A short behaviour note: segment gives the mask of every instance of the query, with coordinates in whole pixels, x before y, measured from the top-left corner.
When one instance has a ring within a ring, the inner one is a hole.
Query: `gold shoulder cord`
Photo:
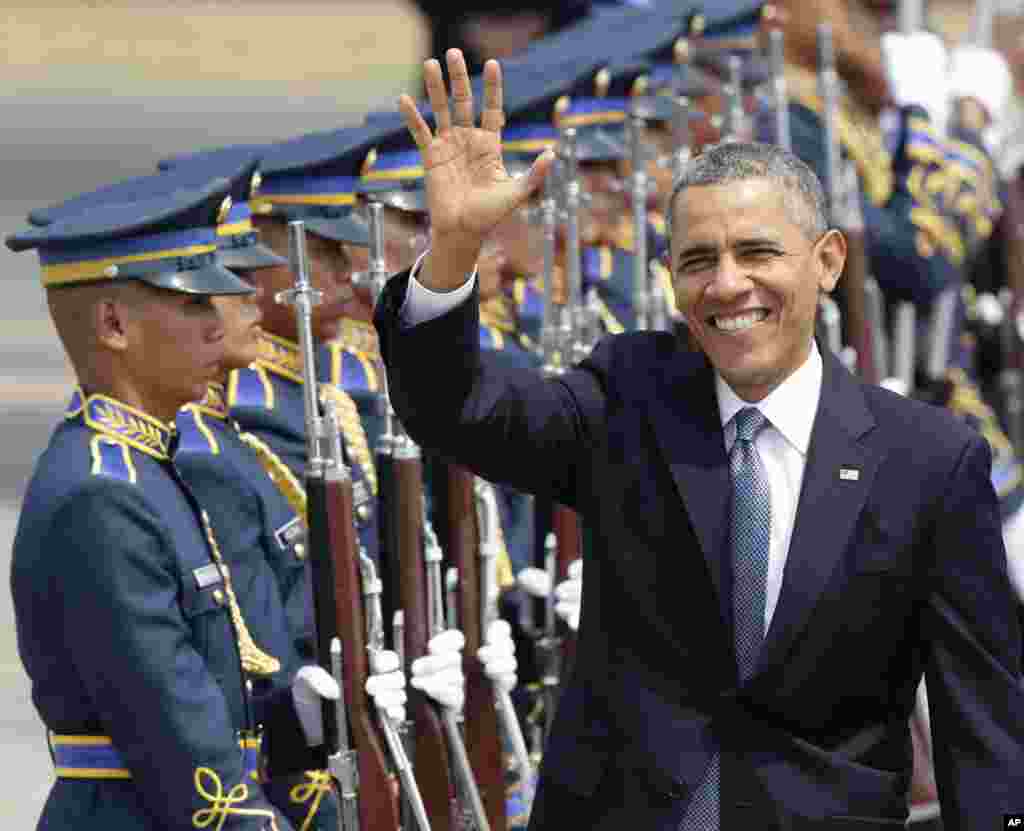
[[[266,443],[250,432],[238,431],[239,439],[255,453],[261,465],[270,479],[286,499],[294,511],[305,523],[307,518],[307,499],[304,486],[285,463],[280,458]]]
[[[232,586],[228,566],[224,561],[214,536],[207,511],[202,511],[202,520],[213,558],[222,574],[231,618],[236,634],[243,670],[247,673],[259,676],[269,676],[279,671],[281,667],[279,660],[260,649],[255,643],[245,623]]]
[[[320,398],[323,402],[328,396],[337,404],[341,430],[352,458],[359,464],[368,480],[372,493],[376,495],[378,491],[378,486],[373,456],[370,450],[368,440],[360,418],[357,406],[349,394],[333,384],[324,383],[320,385]]]

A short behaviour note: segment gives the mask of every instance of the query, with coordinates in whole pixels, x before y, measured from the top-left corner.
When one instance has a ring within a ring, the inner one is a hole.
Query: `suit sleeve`
[[[598,346],[587,361],[557,379],[548,379],[532,368],[514,366],[479,348],[479,298],[476,288],[467,301],[438,318],[404,329],[398,317],[408,284],[408,271],[391,278],[376,310],[376,320],[392,403],[405,429],[421,446],[464,465],[486,479],[578,507],[588,449],[602,426],[605,404],[604,380],[610,358],[609,341]]]
[[[972,436],[951,473],[944,498],[936,508],[933,541],[935,556],[924,614],[923,633],[927,647],[925,667],[931,713],[936,772],[944,826],[952,831],[1002,826],[1002,814],[1021,810],[1024,797],[1024,692],[1021,681],[1021,639],[1015,602],[1009,581],[997,499],[990,481],[991,453],[985,440]]]
[[[101,487],[91,486],[75,495],[56,516],[49,550],[63,552],[62,585],[68,588],[62,598],[66,637],[82,684],[158,826],[171,828],[213,827],[259,829],[275,825],[282,831],[290,826],[269,805],[258,784],[246,775],[228,703],[194,642],[193,626],[206,627],[207,649],[235,649],[226,610],[215,604],[183,610],[176,560],[171,541],[155,511],[135,489],[106,483]]]

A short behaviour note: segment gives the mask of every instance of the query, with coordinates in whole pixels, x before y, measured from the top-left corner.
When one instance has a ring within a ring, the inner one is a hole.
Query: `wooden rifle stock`
[[[465,716],[465,735],[467,752],[490,827],[496,831],[507,828],[506,800],[501,728],[496,708],[492,681],[484,674],[482,662],[476,656],[477,650],[484,645],[481,624],[482,608],[480,567],[478,558],[479,538],[474,491],[474,475],[460,466],[448,465],[449,504],[449,555],[459,574],[459,603],[460,619],[465,638],[463,668],[466,681]]]
[[[393,483],[391,520],[398,559],[400,604],[404,612],[404,652],[408,662],[427,654],[429,636],[422,542],[423,517],[422,464],[418,457],[404,457],[397,451],[392,460]],[[457,807],[455,786],[450,774],[450,763],[444,731],[437,708],[426,694],[410,686],[407,690],[409,715],[413,725],[413,741],[417,780],[432,829],[456,829]]]
[[[555,535],[557,546],[557,574],[559,582],[568,579],[569,565],[575,560],[580,558],[582,549],[581,527],[578,514],[571,509],[555,502],[552,509],[552,530]],[[576,634],[566,626],[562,634],[561,684],[564,684],[570,673],[576,653]]]
[[[863,232],[843,232],[847,240],[847,258],[839,286],[843,299],[843,341],[856,349],[858,373],[867,383],[878,384],[882,380],[879,369],[875,364],[874,336],[868,311],[866,287],[868,275],[868,260]],[[855,193],[849,198],[859,198]]]
[[[376,732],[371,704],[364,687],[369,676],[359,562],[359,546],[353,522],[353,497],[351,480],[325,482],[326,523],[333,557],[333,590],[338,634],[345,646],[343,653],[343,678],[350,719],[352,741],[358,756],[359,784],[359,812],[361,828],[397,829],[400,824],[397,783],[389,772],[386,757]],[[318,640],[324,636],[318,626]],[[314,587],[318,577],[314,570]]]

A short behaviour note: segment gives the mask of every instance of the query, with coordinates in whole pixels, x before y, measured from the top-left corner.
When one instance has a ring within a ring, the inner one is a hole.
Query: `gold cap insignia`
[[[612,80],[610,71],[606,67],[599,70],[596,74],[594,80],[594,88],[596,97],[602,98],[607,96]]]
[[[649,86],[649,76],[643,73],[635,78],[631,87],[630,95],[634,97],[643,96],[647,94]]]
[[[700,14],[695,14],[691,20],[690,25],[690,34],[693,36],[699,36],[703,34],[706,26],[706,20],[704,16]]]
[[[553,120],[556,127],[558,126],[561,119],[571,106],[571,98],[567,95],[562,95],[555,101],[553,112]]]
[[[366,175],[375,165],[378,158],[378,152],[376,148],[371,148],[364,159],[360,169],[361,175]]]
[[[230,196],[226,196],[221,203],[217,216],[217,225],[223,224],[226,220],[233,204],[233,200]]]
[[[249,195],[250,199],[255,196],[256,196],[260,189],[263,181],[261,173],[258,170],[253,172],[250,182],[250,191]]]
[[[683,64],[688,63],[690,56],[690,48],[689,41],[684,37],[680,37],[675,42],[673,46],[673,59],[676,64]]]

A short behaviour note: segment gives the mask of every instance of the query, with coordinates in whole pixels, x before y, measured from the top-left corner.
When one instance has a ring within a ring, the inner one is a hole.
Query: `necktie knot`
[[[734,416],[734,422],[736,426],[736,441],[752,442],[758,433],[767,423],[765,416],[756,407],[745,407]]]

